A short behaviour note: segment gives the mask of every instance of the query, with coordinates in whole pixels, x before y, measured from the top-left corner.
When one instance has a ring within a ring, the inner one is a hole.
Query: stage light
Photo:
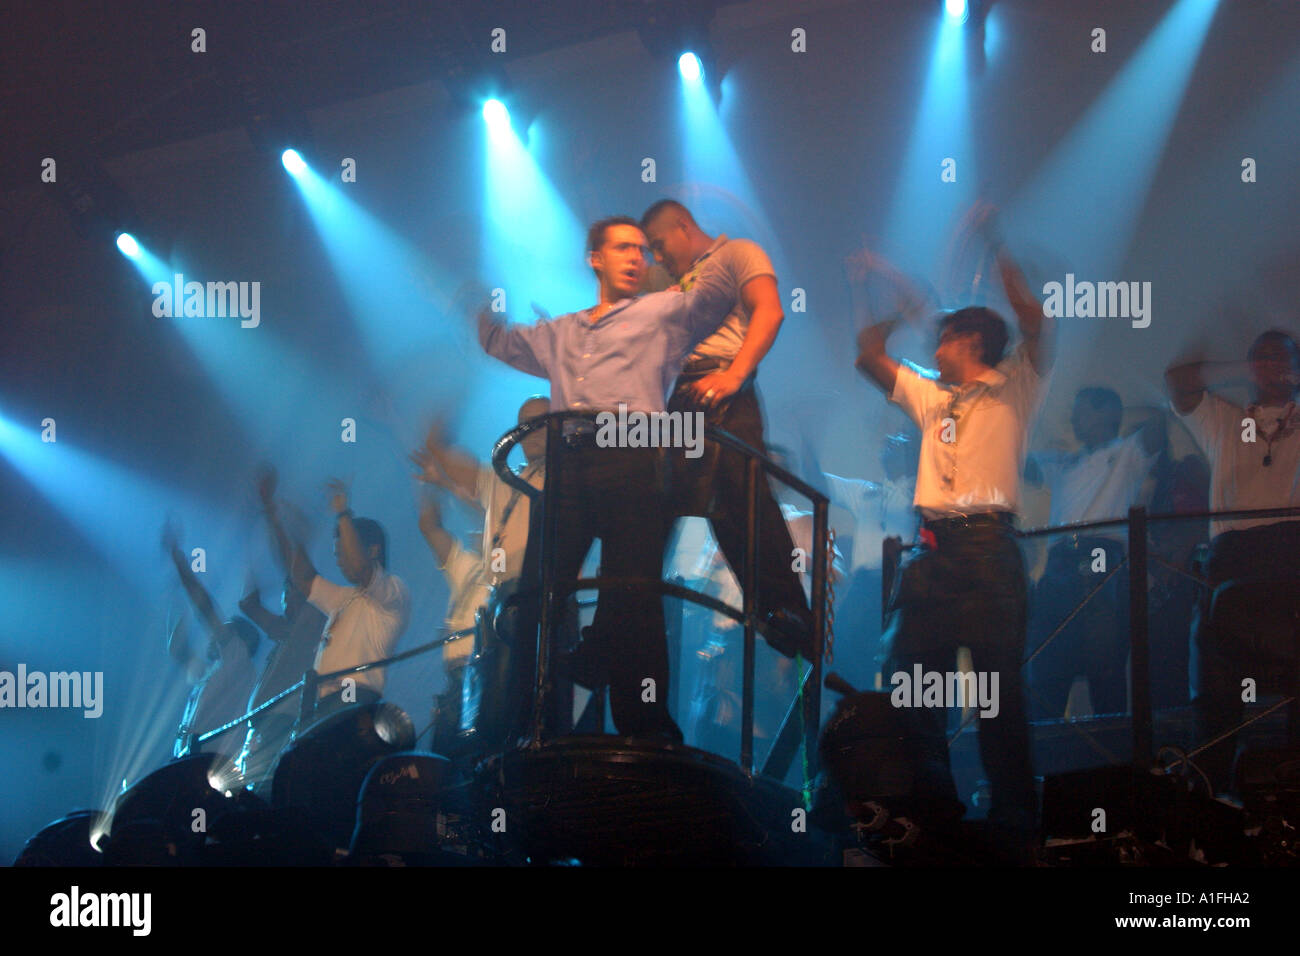
[[[13,863],[14,867],[98,867],[104,864],[96,839],[102,834],[107,815],[97,810],[77,810],[47,826],[28,840]]]
[[[500,100],[493,98],[486,101],[483,107],[483,117],[489,128],[494,134],[507,131],[510,127],[510,117],[508,109]]]
[[[215,791],[227,797],[231,797],[234,791],[243,788],[244,782],[238,770],[229,759],[223,758],[222,760],[214,764],[209,771],[207,778],[208,785]]]
[[[678,60],[678,67],[682,78],[688,82],[697,82],[702,79],[703,71],[701,60],[695,53],[689,51],[682,54]]]
[[[299,153],[294,149],[286,149],[282,154],[281,159],[282,163],[287,171],[294,176],[298,176],[307,170],[307,165]]]
[[[969,6],[967,0],[945,0],[944,7],[946,15],[951,18],[965,22],[969,15]]]
[[[116,244],[119,250],[128,258],[135,259],[139,257],[140,253],[140,248],[134,237],[129,232],[122,232],[117,235]]]

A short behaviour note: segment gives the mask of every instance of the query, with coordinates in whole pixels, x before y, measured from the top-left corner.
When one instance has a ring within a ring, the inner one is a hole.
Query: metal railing
[[[304,673],[303,677],[237,718],[197,735],[193,735],[193,744],[200,746],[232,730],[249,724],[253,718],[294,694],[300,694],[298,714],[289,739],[294,740],[311,721],[318,697],[318,688],[326,682],[375,669],[386,667],[439,649],[449,643],[473,637],[476,631],[472,627],[452,632],[414,648],[376,661],[365,663],[323,674],[310,670]]]
[[[541,603],[530,741],[537,746],[547,737],[546,716],[554,689],[553,663],[554,641],[560,606],[567,594],[582,590],[622,588],[650,590],[707,607],[741,624],[744,631],[741,737],[739,764],[746,773],[754,772],[754,717],[756,633],[764,628],[757,615],[757,514],[760,476],[772,476],[811,502],[813,510],[812,603],[813,660],[781,725],[761,772],[783,779],[798,748],[795,716],[802,715],[806,778],[815,776],[821,702],[821,661],[825,643],[827,576],[828,498],[723,429],[707,424],[704,437],[746,458],[746,558],[742,585],[743,607],[736,608],[697,591],[660,580],[650,581],[608,577],[580,578],[572,582],[557,582],[554,557],[560,517],[555,498],[562,458],[557,453],[566,421],[594,419],[591,412],[555,412],[525,421],[504,434],[495,444],[491,458],[493,468],[503,481],[530,497],[535,507],[540,503],[541,596]],[[544,427],[547,432],[547,478],[541,490],[535,488],[512,471],[506,461],[510,451],[525,436]]]
[[[1129,572],[1129,637],[1131,702],[1132,762],[1139,767],[1149,767],[1154,759],[1147,576],[1149,567],[1148,530],[1152,524],[1200,519],[1300,517],[1300,507],[1290,507],[1148,514],[1144,507],[1136,506],[1129,510],[1128,517],[1014,531],[1015,536],[1023,540],[1109,528],[1127,528],[1127,552],[1124,561],[1110,570],[1022,663],[1027,665],[1062,632],[1085,605],[1099,594],[1107,582],[1126,565]],[[1189,752],[1183,759],[1189,759],[1294,700],[1288,697],[1261,714],[1254,716]],[[884,559],[888,568],[898,552],[918,545],[896,545],[892,556],[887,538]],[[1105,753],[1083,728],[1072,723],[1071,727]],[[975,716],[973,711],[958,729],[953,739],[962,733]],[[884,611],[888,613],[889,581],[885,580]]]

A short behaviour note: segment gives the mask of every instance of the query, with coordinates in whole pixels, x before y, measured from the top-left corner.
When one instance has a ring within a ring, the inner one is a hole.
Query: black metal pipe
[[[746,545],[743,590],[744,634],[741,745],[740,765],[747,774],[753,772],[753,737],[755,661],[756,654],[754,622],[758,556],[757,525],[757,510],[759,467],[758,458],[747,459],[746,480],[747,507],[746,514]]]
[[[812,588],[813,659],[809,662],[812,670],[811,679],[805,685],[803,696],[804,705],[805,793],[811,793],[811,781],[816,776],[821,700],[821,677],[825,644],[826,612],[826,593],[828,585],[828,501],[823,498],[814,500]]]
[[[555,553],[558,534],[558,510],[555,504],[562,468],[560,462],[563,418],[550,414],[547,419],[546,477],[540,497],[542,511],[540,552],[542,556],[541,565],[542,602],[537,640],[533,719],[529,743],[532,747],[540,746],[548,732],[547,715],[551,693],[551,653],[557,613]]]
[[[1149,767],[1153,754],[1153,732],[1150,684],[1150,655],[1147,580],[1147,516],[1144,508],[1136,506],[1129,510],[1129,585],[1132,704],[1133,763],[1140,768]]]

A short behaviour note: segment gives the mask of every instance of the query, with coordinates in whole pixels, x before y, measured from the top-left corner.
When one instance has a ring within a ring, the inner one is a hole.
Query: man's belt
[[[715,372],[724,371],[730,368],[732,360],[720,358],[708,357],[689,361],[683,368],[677,378],[675,391],[680,391],[683,385],[697,380]],[[758,369],[754,369],[745,380],[738,391],[743,391],[754,386]]]
[[[923,528],[937,535],[977,528],[996,527],[1013,527],[1015,520],[1014,513],[1006,511],[994,511],[937,519],[923,519]]]
[[[696,359],[690,359],[684,365],[678,378],[696,378],[729,368],[731,364],[731,360],[715,357],[704,357]]]

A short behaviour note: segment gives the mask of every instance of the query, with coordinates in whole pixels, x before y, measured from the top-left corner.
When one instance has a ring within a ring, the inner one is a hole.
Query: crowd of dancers
[[[784,321],[775,270],[756,242],[707,234],[682,204],[663,199],[637,219],[613,216],[591,226],[586,252],[598,284],[598,302],[590,309],[519,326],[485,307],[477,313],[478,336],[486,353],[549,384],[549,395],[529,397],[519,408],[520,423],[550,412],[696,413],[827,493],[839,516],[847,556],[834,555],[836,668],[860,688],[889,688],[891,674],[953,670],[961,647],[972,670],[1000,675],[997,715],[979,720],[980,752],[991,788],[990,822],[1014,844],[1031,845],[1039,823],[1028,722],[1079,713],[1078,678],[1084,678],[1093,713],[1122,713],[1128,708],[1128,598],[1123,523],[1062,533],[1051,541],[1035,585],[1017,527],[1028,483],[1049,491],[1052,527],[1124,519],[1135,504],[1163,513],[1300,507],[1300,347],[1282,330],[1259,333],[1243,361],[1193,362],[1166,371],[1169,408],[1126,409],[1117,391],[1098,383],[1074,395],[1071,451],[1030,450],[1029,433],[1046,396],[1056,348],[1055,326],[998,236],[992,209],[979,204],[963,222],[964,240],[981,243],[1013,314],[1013,326],[982,303],[939,312],[920,286],[866,249],[845,260],[859,326],[856,366],[913,424],[883,440],[879,472],[868,480],[823,473],[812,446],[779,451],[768,445],[756,377]],[[480,608],[508,630],[512,660],[498,698],[501,747],[524,732],[531,696],[543,557],[552,561],[559,588],[576,580],[593,540],[601,540],[601,576],[652,581],[670,575],[738,606],[746,574],[747,458],[712,441],[698,458],[676,449],[609,444],[590,417],[566,417],[549,457],[559,476],[548,490],[559,514],[547,556],[532,499],[435,427],[411,456],[417,480],[429,486],[417,522],[451,591],[444,625],[461,638],[442,645],[447,690],[434,701],[434,750],[454,751],[463,733]],[[193,749],[195,735],[240,717],[303,679],[386,659],[394,653],[410,616],[409,584],[388,568],[386,532],[376,521],[353,515],[346,486],[328,487],[339,583],[320,573],[282,519],[274,470],[266,469],[255,483],[285,585],[277,614],[251,589],[227,620],[192,572],[171,526],[163,538],[208,640],[205,652],[191,650],[182,620],[169,627],[169,649],[193,686],[175,747],[178,755]],[[1185,703],[1188,682],[1204,740],[1241,718],[1241,681],[1266,667],[1248,621],[1212,613],[1216,588],[1243,579],[1293,586],[1300,575],[1300,523],[1292,516],[1214,518],[1207,540],[1204,520],[1154,524],[1150,534],[1153,683],[1157,705]],[[681,660],[696,668],[688,706],[672,707],[664,602],[652,589],[605,588],[585,628],[570,602],[560,609],[558,681],[606,693],[618,733],[717,748],[718,734],[735,728],[737,624],[710,611],[686,613]],[[814,651],[809,585],[811,517],[763,479],[754,518],[759,543],[753,600],[762,637],[784,659],[808,661]],[[297,726],[342,707],[381,699],[383,667],[316,683],[309,707],[291,693],[239,728],[238,765],[248,781],[264,780]],[[933,773],[921,782],[932,818],[957,820],[965,812],[948,769],[946,710],[922,707],[907,714]],[[892,358],[887,343],[898,326],[934,325],[934,372]],[[443,527],[440,496],[447,493],[483,512],[482,546],[473,548]],[[525,436],[520,481],[540,490],[548,481],[546,431]],[[1228,790],[1232,740],[1206,752],[1203,764],[1216,789]],[[884,595],[881,543],[893,535],[912,545]],[[1168,431],[1174,421],[1187,430],[1200,452],[1174,460]],[[772,699],[793,685],[788,661],[770,671]],[[257,680],[251,664],[262,636],[274,645]],[[670,277],[649,293],[650,252]],[[573,716],[558,705],[546,718],[562,733]],[[1224,392],[1240,385],[1252,390],[1248,404],[1234,404]]]

